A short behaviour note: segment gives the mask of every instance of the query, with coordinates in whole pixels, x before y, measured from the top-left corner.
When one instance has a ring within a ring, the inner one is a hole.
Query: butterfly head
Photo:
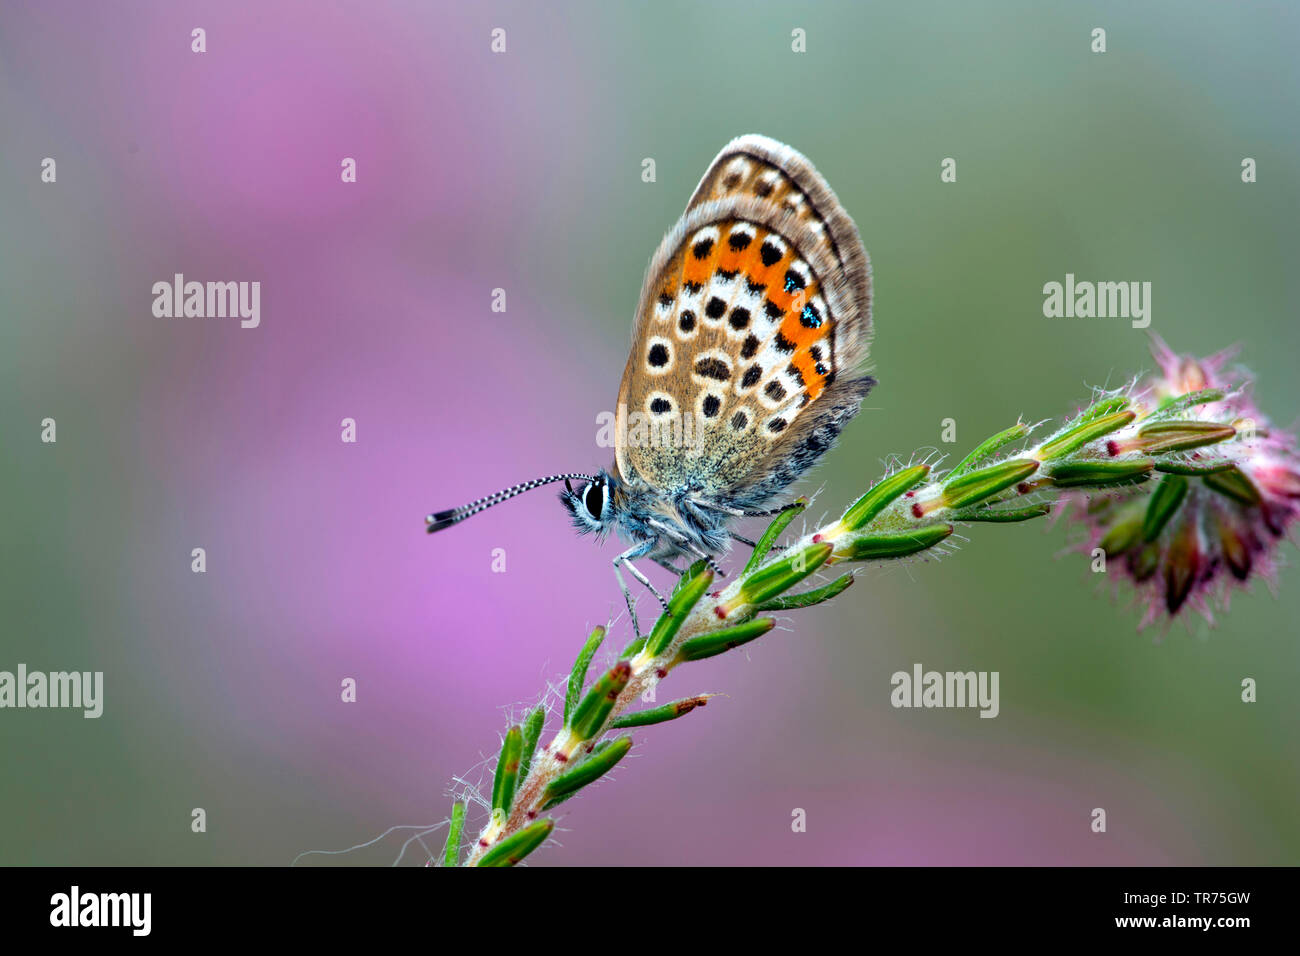
[[[566,480],[565,490],[559,493],[560,500],[570,515],[579,534],[595,533],[603,536],[613,528],[617,515],[617,502],[621,497],[621,487],[617,478],[606,470],[602,469],[593,477],[576,487]]]

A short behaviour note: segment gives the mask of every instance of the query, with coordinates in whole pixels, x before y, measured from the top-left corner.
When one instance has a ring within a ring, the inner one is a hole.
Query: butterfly
[[[427,531],[440,531],[516,495],[548,483],[565,481],[560,498],[579,533],[616,534],[629,546],[612,561],[636,634],[640,634],[633,598],[622,569],[669,606],[635,562],[647,558],[680,575],[674,558],[703,559],[721,575],[715,559],[735,541],[754,544],[727,527],[735,519],[776,514],[788,507],[765,508],[824,455],[859,408],[875,379],[855,372],[867,359],[872,328],[870,263],[855,225],[825,180],[801,153],[768,137],[747,134],[728,143],[709,166],[679,221],[663,240],[648,267],[634,321],[631,349],[619,389],[614,463],[594,474],[558,474],[523,482],[460,507],[427,515]]]

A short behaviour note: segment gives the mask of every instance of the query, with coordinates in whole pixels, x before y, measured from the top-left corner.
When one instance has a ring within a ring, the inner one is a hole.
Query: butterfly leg
[[[684,570],[679,568],[670,561],[666,559],[658,558],[654,558],[656,563],[663,568],[679,576],[680,577],[684,572]]]
[[[635,603],[630,590],[622,574],[622,566],[626,567],[633,577],[651,591],[659,601],[666,613],[668,609],[668,602],[654,587],[647,577],[631,563],[632,559],[643,557],[653,549],[656,541],[652,539],[633,546],[613,560],[614,570],[629,611],[635,637],[641,637],[639,625],[635,610]]]
[[[725,573],[710,554],[703,550],[688,537],[682,534],[671,526],[657,521],[652,520],[650,524],[658,531],[668,537],[683,550],[705,561],[707,566],[719,577],[726,577]]]
[[[733,508],[716,503],[710,503],[705,507],[737,517],[771,517],[800,506],[799,502],[792,502],[773,509],[758,511],[749,511]]]
[[[707,567],[718,577],[725,577],[726,573],[718,564],[712,556],[688,540],[682,541],[684,547],[697,557],[705,561]]]
[[[728,534],[735,540],[752,548],[757,548],[757,542],[729,530]],[[784,550],[788,545],[773,542],[770,546],[770,550],[775,551]]]

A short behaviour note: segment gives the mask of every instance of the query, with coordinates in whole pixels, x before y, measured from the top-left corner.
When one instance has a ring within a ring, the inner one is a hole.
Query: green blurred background
[[[572,539],[553,501],[525,503],[435,547],[416,536],[420,516],[536,473],[598,466],[593,415],[612,406],[644,265],[719,147],[738,133],[766,132],[811,157],[859,225],[875,271],[875,392],[813,482],[828,513],[863,489],[887,456],[929,446],[960,455],[995,429],[1067,413],[1096,386],[1151,368],[1146,334],[1117,319],[1044,319],[1042,285],[1065,278],[1151,281],[1154,330],[1179,351],[1205,353],[1239,343],[1262,409],[1285,427],[1299,412],[1297,7],[1262,3],[950,3],[298,4],[145,4],[91,13],[75,5],[7,6],[0,18],[0,400],[7,529],[0,552],[1,665],[110,670],[106,717],[0,712],[0,863],[284,863],[307,848],[341,847],[446,813],[445,785],[492,752],[507,701],[525,702],[565,667],[587,626],[618,604],[605,550]],[[740,654],[701,664],[663,692],[729,694],[685,724],[649,732],[617,779],[569,805],[562,842],[537,863],[1298,863],[1300,579],[1284,567],[1277,597],[1258,584],[1218,623],[1135,634],[1138,611],[1113,601],[1057,527],[977,527],[955,557],[870,570],[851,593]],[[279,312],[262,334],[151,324],[144,288],[175,270],[278,281]],[[912,666],[1001,672],[1001,715],[891,709],[888,675]],[[338,417],[373,400],[368,436],[369,466],[334,460]],[[451,555],[500,543],[511,548],[510,591]],[[227,555],[199,586],[186,566],[193,541],[223,541]],[[219,80],[197,76],[184,38],[206,23]],[[487,328],[486,289],[507,284],[519,326]],[[361,191],[338,200],[336,157],[363,151]],[[340,712],[337,677],[362,673],[364,703]],[[221,824],[206,841],[189,833],[188,807],[208,806]],[[42,192],[37,164],[57,149],[60,192]],[[59,408],[58,451],[38,445],[38,420]],[[446,362],[451,337],[492,362]],[[325,173],[302,174],[306,145],[320,147]],[[1089,811],[1107,807],[1110,833],[1089,833]],[[491,57],[488,32],[507,28],[508,54]],[[790,834],[790,808],[809,810],[809,833]],[[1240,703],[1242,678],[1259,680],[1259,703]],[[1240,182],[1242,157],[1258,161],[1258,183]],[[1092,28],[1106,28],[1108,52],[1090,53]],[[944,157],[957,159],[957,183],[939,182]],[[957,444],[940,444],[943,419],[957,420]],[[343,861],[390,862],[384,846]],[[656,159],[657,183],[640,182],[642,158]],[[790,52],[793,28],[806,30],[807,53]],[[467,402],[489,370],[493,395]]]

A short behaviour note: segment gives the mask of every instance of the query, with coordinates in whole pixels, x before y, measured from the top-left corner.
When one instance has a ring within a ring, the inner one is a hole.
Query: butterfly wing
[[[871,328],[869,262],[855,226],[819,172],[801,154],[769,138],[752,135],[732,140],[711,164],[679,222],[665,237],[649,266],[634,326],[633,345],[619,391],[620,413],[627,424],[616,437],[616,464],[623,478],[670,492],[689,491],[704,500],[718,498],[738,507],[756,507],[813,465],[856,411],[873,380],[851,374],[867,357]]]

